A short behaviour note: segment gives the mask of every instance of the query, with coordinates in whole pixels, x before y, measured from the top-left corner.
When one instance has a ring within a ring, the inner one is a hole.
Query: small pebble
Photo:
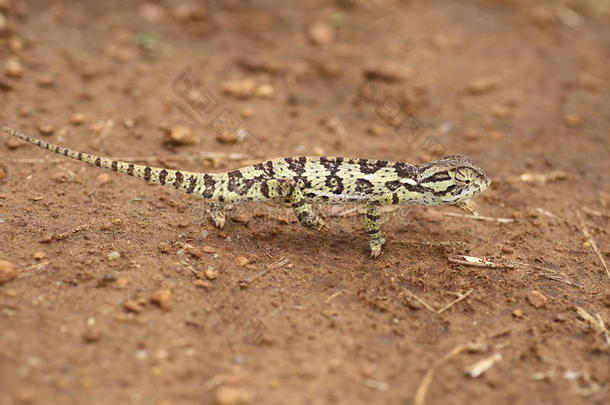
[[[34,253],[33,258],[36,260],[42,260],[46,258],[47,258],[47,254],[45,252],[41,251]]]
[[[50,243],[54,238],[54,234],[50,233],[47,232],[46,234],[45,232],[39,240],[39,243]]]
[[[13,137],[12,137],[8,139],[6,143],[7,148],[11,150],[15,150],[19,148],[20,147],[22,147],[26,144],[21,141]]]
[[[567,114],[565,115],[564,116],[564,121],[565,125],[571,128],[579,127],[582,122],[582,118],[578,115],[574,114]]]
[[[101,339],[102,335],[100,330],[94,327],[90,327],[85,330],[85,331],[82,336],[84,342],[87,343],[93,343],[97,342]]]
[[[206,245],[201,247],[201,251],[205,253],[212,254],[216,253],[217,251],[218,250],[214,247],[212,246]]]
[[[37,81],[38,85],[43,88],[49,88],[54,86],[55,84],[53,76],[49,75],[45,75],[40,77]]]
[[[387,128],[383,126],[374,124],[367,128],[367,132],[372,135],[378,137],[383,135],[387,132]]]
[[[129,280],[125,278],[118,278],[115,282],[116,286],[121,289],[125,288],[129,283]]]
[[[21,64],[18,60],[13,58],[9,58],[6,62],[5,67],[5,75],[8,77],[14,78],[18,78],[22,77],[23,73],[23,70]]]
[[[255,93],[257,97],[262,98],[272,98],[274,94],[274,87],[270,84],[263,84],[259,86],[258,86]]]
[[[524,314],[523,310],[519,309],[515,309],[512,313],[513,317],[517,318],[521,318],[525,315]]]
[[[14,36],[9,39],[8,44],[10,50],[15,53],[18,53],[23,50],[24,46],[24,42],[21,38]]]
[[[405,81],[411,78],[413,74],[411,70],[400,64],[391,61],[387,61],[378,65],[367,68],[364,71],[365,78],[370,79],[376,79],[388,82],[398,82]]]
[[[106,173],[101,173],[103,174],[99,174],[96,178],[97,182],[101,184],[102,185],[106,184],[111,183],[113,179],[111,175]]]
[[[54,128],[51,124],[42,122],[38,122],[40,123],[37,123],[37,128],[40,134],[46,136],[52,135],[55,129]]]
[[[143,312],[144,308],[142,305],[135,301],[131,300],[126,300],[123,304],[124,309],[130,312],[138,314],[142,312]]]
[[[164,143],[169,144],[180,146],[183,145],[193,145],[197,142],[190,127],[176,127],[165,133]]]
[[[188,254],[195,258],[199,259],[202,257],[203,253],[201,248],[196,247],[192,246],[189,246],[185,249]]]
[[[6,173],[4,169],[2,168],[0,168],[0,181],[4,179],[5,177],[6,179]]]
[[[18,274],[12,263],[8,261],[0,260],[0,285],[13,280],[16,279]]]
[[[216,139],[219,143],[228,144],[233,144],[239,141],[236,131],[230,132],[229,132],[224,131],[217,134]]]
[[[497,84],[497,80],[493,78],[481,78],[473,81],[468,85],[468,90],[471,94],[476,95],[486,93],[496,88]]]
[[[162,309],[167,310],[171,309],[172,299],[172,292],[168,289],[161,289],[154,292],[151,296],[150,301]]]
[[[335,31],[331,25],[323,21],[317,21],[312,24],[308,29],[307,34],[309,39],[313,44],[318,45],[326,45],[333,42],[335,39]]]
[[[246,79],[239,79],[229,80],[222,83],[223,92],[228,95],[238,98],[250,98],[255,94],[257,90],[257,86],[256,82],[252,79],[244,78]]]
[[[221,386],[216,390],[215,395],[215,400],[218,405],[246,405],[252,402],[254,398],[253,394],[249,391],[244,389],[232,387],[225,386]]]
[[[85,120],[85,116],[81,113],[74,113],[71,117],[70,122],[75,126],[77,126],[83,124]]]
[[[110,261],[118,259],[122,256],[121,255],[118,251],[112,251],[107,255],[107,259]]]
[[[205,273],[204,273],[207,279],[211,280],[215,280],[218,276],[218,271],[210,267],[208,267],[205,271]]]
[[[548,300],[548,298],[540,291],[536,290],[532,290],[527,293],[527,294],[526,298],[530,305],[536,308],[540,308],[545,306]]]
[[[240,256],[236,258],[236,263],[241,267],[243,267],[250,263],[251,261],[247,258],[243,256]]]
[[[501,119],[506,119],[511,117],[513,113],[512,109],[504,105],[500,104],[493,104],[490,108],[490,113],[495,117]]]
[[[464,131],[464,135],[463,135],[465,140],[472,141],[479,139],[482,135],[480,131],[476,129],[472,128],[469,128]]]
[[[209,289],[213,287],[213,284],[206,280],[197,279],[193,281],[193,284],[195,287]]]

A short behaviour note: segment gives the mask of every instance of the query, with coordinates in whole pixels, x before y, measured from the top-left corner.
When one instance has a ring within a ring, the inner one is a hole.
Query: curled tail
[[[148,182],[171,186],[184,191],[189,194],[196,193],[205,198],[214,198],[214,190],[218,175],[173,170],[153,167],[124,162],[76,151],[46,142],[42,140],[29,136],[19,131],[6,127],[2,127],[4,131],[22,140],[53,152],[91,165],[108,169],[143,179]]]

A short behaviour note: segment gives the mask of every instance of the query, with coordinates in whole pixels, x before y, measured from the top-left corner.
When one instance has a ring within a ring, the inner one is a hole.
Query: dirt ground
[[[374,158],[420,162],[455,153],[467,154],[489,173],[494,185],[476,200],[482,221],[454,208],[403,208],[386,212],[384,230],[388,243],[378,260],[370,259],[361,216],[350,207],[320,207],[332,228],[328,233],[312,233],[299,226],[288,209],[270,205],[234,207],[224,231],[214,229],[204,216],[205,204],[191,196],[75,162],[0,135],[0,261],[0,300],[0,404],[418,404],[610,404],[610,276],[602,263],[610,261],[610,3],[601,0],[531,1],[261,1],[156,2],[0,0],[0,123],[75,149],[190,171],[220,171],[279,156],[322,155]]]

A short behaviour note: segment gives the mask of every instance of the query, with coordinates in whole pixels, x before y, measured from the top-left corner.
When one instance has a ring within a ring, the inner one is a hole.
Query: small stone
[[[161,289],[154,292],[151,296],[150,301],[162,309],[167,310],[171,309],[172,299],[172,292],[168,289]]]
[[[77,126],[81,125],[82,124],[85,122],[85,118],[84,114],[80,113],[74,113],[71,117],[70,121],[72,125]]]
[[[210,280],[215,280],[218,276],[218,271],[213,269],[212,267],[208,267],[205,271],[204,273],[206,278]]]
[[[203,253],[201,248],[196,247],[192,246],[188,246],[185,250],[191,256],[197,259],[199,259],[202,257]]]
[[[241,116],[245,118],[249,118],[253,116],[254,112],[252,108],[250,107],[244,107],[240,112]]]
[[[7,148],[11,150],[15,150],[19,148],[19,147],[23,147],[25,144],[17,138],[12,137],[8,139],[6,143]]]
[[[164,19],[166,12],[164,8],[154,3],[150,2],[149,3],[145,3],[141,5],[139,10],[139,14],[145,21],[153,23],[157,23]]]
[[[84,342],[87,343],[93,343],[97,342],[101,339],[102,335],[100,330],[94,327],[90,327],[85,330],[85,331],[82,336]]]
[[[206,10],[204,7],[194,4],[181,3],[174,8],[173,13],[174,17],[179,21],[194,21],[203,20],[206,16]]]
[[[503,247],[501,250],[502,253],[506,254],[510,254],[514,253],[514,250],[512,248],[508,247]]]
[[[251,261],[247,258],[243,256],[240,256],[236,258],[236,263],[241,267],[243,267],[250,263]]]
[[[223,82],[222,87],[225,94],[238,98],[243,98],[243,99],[252,97],[256,93],[257,89],[257,85],[254,79],[244,78],[246,79],[238,79],[230,80]]]
[[[40,123],[37,123],[37,128],[40,134],[46,136],[52,135],[55,129],[54,128],[51,124],[42,122],[38,122]]]
[[[54,86],[55,84],[53,76],[49,75],[45,75],[40,77],[37,81],[38,85],[43,88],[50,88]]]
[[[530,305],[536,308],[540,308],[545,306],[548,300],[548,298],[540,291],[536,290],[532,290],[527,293],[526,298]]]
[[[579,127],[582,122],[582,118],[578,115],[574,114],[567,114],[565,115],[564,116],[564,121],[565,125],[571,128]]]
[[[307,32],[309,40],[316,45],[326,45],[333,42],[335,39],[335,31],[331,25],[323,21],[315,22],[309,27]]]
[[[237,143],[239,139],[235,131],[231,132],[228,132],[224,131],[219,133],[216,137],[216,139],[219,143],[228,144],[232,144]]]
[[[201,251],[205,253],[212,254],[216,253],[217,251],[218,250],[214,247],[212,246],[206,245],[201,247]]]
[[[1,10],[0,13],[0,33],[4,33],[5,32],[7,27],[7,23],[6,18],[2,12]]]
[[[52,180],[56,183],[64,183],[68,181],[69,180],[69,176],[68,173],[62,172],[56,172],[50,176]]]
[[[107,259],[110,261],[112,261],[120,258],[121,256],[121,254],[117,251],[112,251],[107,255]]]
[[[12,263],[4,260],[0,260],[0,285],[16,279],[18,274]]]
[[[183,145],[195,145],[196,141],[191,128],[187,127],[177,127],[165,133],[164,143],[169,144],[180,146]]]
[[[126,300],[123,305],[124,309],[130,312],[138,314],[143,312],[144,308],[142,305],[135,301],[131,300]]]
[[[390,82],[400,82],[405,81],[411,78],[413,74],[410,69],[400,64],[391,61],[387,61],[378,65],[367,68],[364,71],[365,78],[369,79],[375,79]]]
[[[516,318],[521,318],[525,315],[524,314],[523,310],[519,309],[514,309],[516,310],[512,311],[512,316]]]
[[[243,224],[248,224],[250,220],[250,216],[244,213],[236,215],[235,214],[232,218],[235,222]]]
[[[34,253],[33,258],[36,260],[42,260],[46,258],[47,258],[47,254],[45,252],[41,251]]]
[[[129,283],[129,280],[125,278],[118,278],[115,282],[116,286],[121,289],[125,288]]]
[[[39,243],[45,243],[43,244],[50,243],[54,238],[54,234],[50,233],[47,232],[46,234],[45,232],[39,240]]]
[[[172,247],[169,243],[165,242],[161,242],[158,246],[159,251],[164,254],[168,254],[172,252]]]
[[[478,140],[481,136],[481,132],[478,130],[473,128],[469,128],[464,131],[464,139],[470,141]]]
[[[5,177],[6,179],[6,173],[4,169],[2,168],[0,168],[0,181],[4,179]]]
[[[387,132],[387,128],[383,126],[374,124],[367,128],[367,132],[372,135],[378,137],[382,136],[383,135]]]
[[[272,98],[274,94],[274,87],[270,84],[263,84],[259,86],[258,86],[256,90],[255,95],[260,98]]]
[[[200,288],[209,289],[213,287],[213,284],[206,280],[197,279],[193,281],[193,285],[198,288]]]
[[[23,73],[23,70],[21,64],[17,59],[13,58],[9,58],[6,62],[5,67],[5,75],[8,77],[14,78],[18,78],[22,77]]]
[[[216,390],[215,395],[215,400],[218,405],[246,405],[252,402],[255,396],[249,391],[244,389],[232,387],[225,386],[221,386]]]
[[[493,104],[490,108],[490,112],[494,117],[502,119],[506,119],[511,117],[513,113],[512,109],[504,105],[500,104]]]
[[[474,95],[477,95],[489,92],[497,87],[497,80],[493,78],[481,78],[473,81],[469,84],[468,89],[469,92]]]
[[[23,50],[24,46],[24,42],[21,38],[14,36],[9,39],[8,44],[10,50],[15,53],[18,53]]]
[[[112,182],[112,177],[111,175],[106,173],[101,173],[103,174],[99,174],[96,178],[97,182],[101,184],[102,185],[107,184]]]

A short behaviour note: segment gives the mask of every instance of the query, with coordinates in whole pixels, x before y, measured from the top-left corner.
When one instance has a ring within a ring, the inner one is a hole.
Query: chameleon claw
[[[470,200],[466,200],[468,201],[463,201],[456,204],[457,207],[473,215],[478,215],[477,210],[476,212],[476,207],[475,203]]]

